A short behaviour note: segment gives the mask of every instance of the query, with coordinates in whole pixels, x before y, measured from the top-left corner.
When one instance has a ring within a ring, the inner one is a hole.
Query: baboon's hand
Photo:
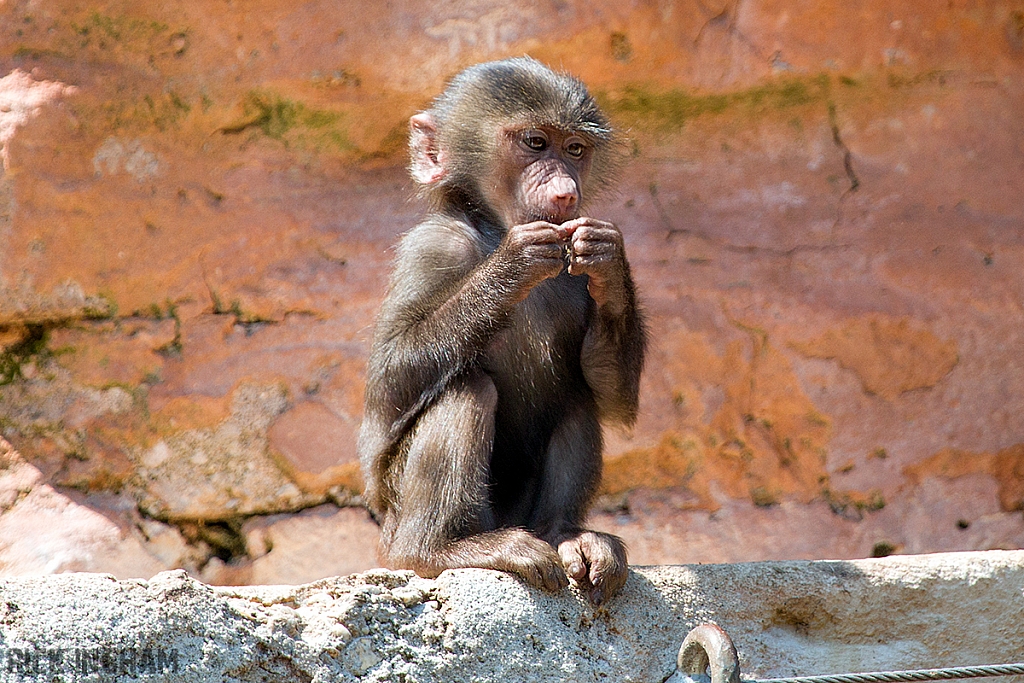
[[[515,276],[519,279],[519,300],[525,298],[531,289],[546,279],[557,276],[565,265],[563,257],[563,239],[556,225],[542,221],[512,226],[505,236],[495,256],[514,264],[516,268]]]
[[[600,305],[610,304],[618,307],[624,291],[624,254],[623,237],[619,229],[612,223],[587,217],[581,217],[560,225],[558,230],[564,235],[569,235],[570,252],[569,273],[573,275],[587,274],[589,278],[589,290],[592,297]]]

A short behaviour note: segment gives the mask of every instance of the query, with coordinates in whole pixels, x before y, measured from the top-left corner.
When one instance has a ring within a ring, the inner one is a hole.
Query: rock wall
[[[723,627],[736,643],[743,675],[755,678],[1018,662],[1024,658],[1018,627],[1024,617],[1024,552],[994,552],[846,562],[797,562],[636,568],[619,596],[597,611],[569,590],[553,595],[531,590],[509,575],[483,570],[453,570],[430,582],[407,573],[378,571],[294,587],[211,588],[176,570],[145,580],[119,581],[94,573],[0,581],[0,657],[4,680],[80,679],[92,675],[184,683],[207,681],[478,681],[612,681],[661,683],[674,671],[680,642],[694,625],[712,621]]]
[[[604,489],[593,525],[622,534],[640,563],[827,557],[1021,546],[1024,541],[1024,284],[1024,1],[688,2],[353,2],[163,3],[150,0],[9,0],[0,11],[0,433],[17,448],[2,486],[13,492],[0,517],[0,559],[6,571],[108,570],[127,577],[181,565],[211,581],[300,581],[372,566],[373,524],[353,504],[361,488],[354,454],[370,325],[384,289],[393,241],[422,214],[404,170],[405,123],[459,68],[480,60],[527,53],[581,75],[631,140],[633,154],[619,191],[594,210],[622,226],[655,339],[635,431],[610,435]],[[53,518],[82,520],[91,535],[46,525]],[[31,530],[53,540],[46,553],[33,547]],[[119,552],[138,558],[119,567],[109,560]]]

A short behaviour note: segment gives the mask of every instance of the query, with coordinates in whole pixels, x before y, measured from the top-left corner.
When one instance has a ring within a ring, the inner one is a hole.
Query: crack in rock
[[[850,186],[843,194],[843,196],[857,190],[860,184],[859,179],[854,170],[852,162],[852,153],[842,139],[838,123],[836,106],[834,102],[829,102],[828,107],[828,116],[833,138],[833,142],[843,155],[843,161],[845,172],[850,182]]]

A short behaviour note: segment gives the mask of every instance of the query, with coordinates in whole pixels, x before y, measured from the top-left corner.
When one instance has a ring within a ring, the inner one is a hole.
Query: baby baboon
[[[481,567],[514,572],[532,584],[556,591],[572,579],[597,604],[614,594],[626,580],[626,551],[620,538],[582,528],[586,511],[600,481],[602,450],[601,422],[633,423],[636,414],[646,334],[618,227],[584,214],[585,201],[611,181],[620,148],[606,119],[582,83],[525,57],[473,66],[455,77],[429,110],[411,117],[411,171],[433,211],[401,240],[389,290],[378,318],[369,364],[360,448],[368,504],[382,525],[382,559],[391,566],[433,576],[448,568]]]

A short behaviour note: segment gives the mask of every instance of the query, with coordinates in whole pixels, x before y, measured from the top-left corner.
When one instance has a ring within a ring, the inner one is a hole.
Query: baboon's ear
[[[425,112],[414,115],[410,119],[410,133],[411,173],[414,179],[421,184],[428,185],[435,183],[443,178],[447,174],[446,155],[438,146],[437,135],[437,124],[432,114]]]

